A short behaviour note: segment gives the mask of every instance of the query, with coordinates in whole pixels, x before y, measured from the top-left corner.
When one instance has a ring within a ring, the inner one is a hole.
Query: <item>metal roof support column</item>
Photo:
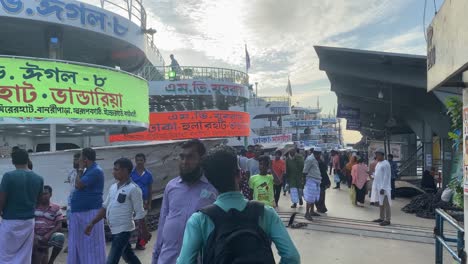
[[[468,133],[468,128],[465,124],[468,120],[468,116],[464,115],[464,111],[462,112],[463,120],[463,141],[462,139],[463,145],[463,165],[464,181],[463,179],[464,189],[464,227],[466,231],[468,227],[468,197],[466,188],[468,187],[467,185],[467,181],[468,173],[465,165],[467,165],[464,161],[468,159],[468,157],[465,157],[468,155],[466,149],[467,151],[468,146],[466,144],[465,135],[467,135]],[[463,96],[463,110],[464,110],[468,108],[468,89],[464,88],[462,92]],[[462,76],[464,76],[462,78],[464,83],[468,83],[468,71],[465,71]],[[465,232],[465,236],[463,240],[468,241],[468,232]],[[466,254],[466,250],[465,248],[465,252]]]
[[[389,128],[387,136],[388,138],[388,143],[387,141],[388,147],[388,154],[392,154],[391,147],[391,139],[392,137],[390,129]],[[388,159],[388,156],[387,157]]]
[[[55,152],[56,150],[56,124],[50,124],[50,128],[49,132],[50,138],[50,152]]]
[[[432,167],[433,163],[432,165],[433,155],[432,157],[433,134],[431,126],[426,122],[424,122],[423,129],[423,136],[422,141],[424,146],[423,149],[424,157],[424,162],[423,171],[425,170],[424,169]]]
[[[108,128],[105,129],[104,141],[106,146],[107,146],[111,143],[109,141],[110,133],[110,132]]]
[[[442,161],[442,178],[441,187],[445,188],[449,183],[450,182],[451,168],[452,160],[456,154],[454,152],[453,154],[452,145],[453,145],[452,140],[446,137],[442,137],[441,139]]]

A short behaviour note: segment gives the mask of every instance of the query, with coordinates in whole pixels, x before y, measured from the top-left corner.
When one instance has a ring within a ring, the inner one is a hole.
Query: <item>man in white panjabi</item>
[[[385,226],[390,225],[391,217],[391,198],[391,167],[389,162],[385,159],[384,155],[384,150],[379,149],[375,152],[377,163],[374,174],[374,181],[372,187],[371,202],[379,203],[380,209],[380,218],[373,221],[380,224],[381,226]]]

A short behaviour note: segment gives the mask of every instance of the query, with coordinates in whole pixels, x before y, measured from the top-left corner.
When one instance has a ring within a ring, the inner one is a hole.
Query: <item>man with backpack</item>
[[[275,243],[278,253],[281,258],[280,263],[296,264],[300,262],[300,256],[281,220],[272,207],[253,201],[247,201],[239,191],[238,184],[240,180],[240,172],[237,161],[235,150],[227,146],[220,146],[211,150],[202,163],[207,178],[220,194],[214,204],[203,208],[191,216],[186,225],[182,248],[177,263],[182,264],[189,264],[196,263],[201,256],[202,263],[217,264],[225,264],[232,263],[245,264],[249,263],[266,264],[275,263],[271,246],[271,242]]]

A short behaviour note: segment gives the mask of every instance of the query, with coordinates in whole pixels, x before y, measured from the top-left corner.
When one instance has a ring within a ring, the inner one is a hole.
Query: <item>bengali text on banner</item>
[[[121,71],[105,68],[46,60],[0,57],[0,117],[28,117],[51,118],[69,118],[115,120],[122,120],[136,122],[146,126],[148,122],[149,109],[148,104],[148,83],[143,79]]]
[[[250,136],[250,119],[249,114],[244,112],[207,110],[209,111],[192,111],[172,112],[150,113],[150,124],[147,131],[127,134],[111,135],[110,142],[125,141],[143,141],[166,140],[175,140],[195,138],[222,138],[227,137]]]

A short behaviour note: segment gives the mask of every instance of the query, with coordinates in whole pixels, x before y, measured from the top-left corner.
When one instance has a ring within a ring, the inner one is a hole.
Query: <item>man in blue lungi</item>
[[[314,150],[314,155],[309,155],[305,161],[304,166],[303,173],[306,180],[305,181],[304,194],[304,198],[307,204],[306,207],[306,211],[305,218],[311,221],[313,216],[321,216],[314,211],[315,203],[319,201],[320,197],[320,186],[322,178],[319,167],[319,164],[316,158],[316,156],[320,151],[315,152]]]
[[[78,173],[75,180],[75,184],[76,190],[72,193],[71,204],[71,215],[70,219],[68,253],[67,264],[100,264],[105,263],[106,259],[105,250],[105,243],[104,224],[103,220],[97,222],[89,236],[85,235],[85,229],[89,223],[94,219],[102,206],[103,200],[104,176],[103,171],[100,166],[96,163],[96,151],[90,148],[86,148],[82,150],[79,164]]]

